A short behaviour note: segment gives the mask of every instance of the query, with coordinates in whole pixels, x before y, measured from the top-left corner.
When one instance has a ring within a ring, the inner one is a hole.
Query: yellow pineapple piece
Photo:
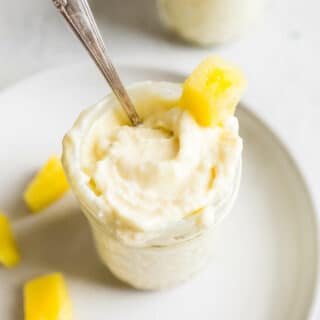
[[[71,302],[64,279],[62,274],[58,273],[54,273],[48,275],[42,276],[29,281],[24,286],[24,306],[25,320],[72,320],[72,307]]]
[[[24,199],[27,205],[32,212],[37,212],[47,207],[51,204],[57,200],[69,189],[69,185],[66,178],[60,159],[56,156],[52,156],[45,165],[31,182],[24,193]]]
[[[234,114],[236,107],[246,87],[246,81],[241,71],[234,65],[215,56],[210,56],[200,63],[200,64],[185,81],[183,87],[183,91],[180,103],[182,109],[188,110],[198,123],[202,126],[206,127],[219,125],[223,122],[225,118]]]
[[[0,213],[0,263],[9,268],[14,266],[18,264],[20,260],[20,257],[16,242],[13,235],[9,220],[4,214]]]

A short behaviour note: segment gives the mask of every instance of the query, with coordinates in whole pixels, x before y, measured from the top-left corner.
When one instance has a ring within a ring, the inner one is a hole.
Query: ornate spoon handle
[[[107,55],[105,46],[90,8],[86,0],[53,0],[54,5],[55,5],[67,21],[84,46],[88,51],[110,86],[134,126],[138,125],[142,122],[133,105],[116,71],[110,59]]]

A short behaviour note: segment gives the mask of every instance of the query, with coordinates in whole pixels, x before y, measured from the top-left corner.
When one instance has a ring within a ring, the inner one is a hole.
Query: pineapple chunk
[[[221,125],[226,117],[233,115],[237,105],[246,87],[246,81],[241,71],[235,66],[215,56],[210,56],[200,63],[200,64],[185,81],[183,87],[183,91],[180,103],[182,109],[188,110],[198,123],[204,127]]]
[[[47,162],[37,175],[31,182],[24,193],[24,199],[27,205],[32,212],[37,212],[47,207],[54,202],[60,198],[69,188],[69,186],[60,160],[58,157],[52,156]]]
[[[72,308],[71,301],[69,297],[63,275],[59,273],[53,273],[53,274],[42,276],[29,281],[24,285],[24,304],[25,320],[72,320]]]
[[[13,235],[11,228],[10,223],[8,219],[5,215],[0,213],[0,263],[9,268],[14,266],[18,264],[20,260],[20,257],[16,242]]]

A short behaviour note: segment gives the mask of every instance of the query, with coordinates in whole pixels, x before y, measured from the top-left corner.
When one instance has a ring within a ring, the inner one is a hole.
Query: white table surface
[[[116,62],[123,61],[138,63],[150,63],[171,68],[189,71],[196,65],[199,60],[210,53],[218,53],[236,62],[246,71],[249,82],[249,89],[244,99],[247,104],[264,118],[279,134],[292,151],[309,182],[318,207],[320,209],[320,108],[319,104],[320,98],[320,0],[268,0],[263,21],[244,37],[232,43],[214,48],[201,49],[187,45],[164,32],[159,23],[154,0],[90,0],[91,4],[106,41],[111,56]],[[0,88],[3,89],[32,74],[46,69],[86,59],[86,54],[71,32],[66,29],[66,25],[49,0],[0,0]]]

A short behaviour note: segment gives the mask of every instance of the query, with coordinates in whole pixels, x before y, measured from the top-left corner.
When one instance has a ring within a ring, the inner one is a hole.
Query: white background
[[[320,114],[319,102],[320,98],[320,2],[316,0],[268,0],[263,20],[249,33],[233,43],[209,49],[201,49],[189,46],[163,31],[159,23],[154,0],[90,0],[91,5],[101,28],[111,56],[115,61],[144,62],[190,71],[198,61],[209,53],[218,53],[236,62],[246,71],[249,82],[249,89],[244,100],[266,120],[281,136],[289,145],[312,186],[315,198],[319,198],[320,186],[320,126],[319,122]],[[52,67],[72,63],[86,59],[86,54],[61,18],[57,13],[50,0],[0,0],[0,88],[4,88],[34,73]]]
[[[308,180],[318,206],[320,206],[320,104],[320,0],[268,0],[263,20],[242,38],[222,46],[204,49],[190,46],[164,31],[160,24],[154,0],[91,0],[90,2],[106,42],[110,54],[116,63],[120,61],[151,64],[188,71],[192,70],[199,60],[210,53],[218,53],[236,62],[246,71],[249,82],[249,88],[243,100],[266,120],[289,146]],[[4,89],[20,80],[45,69],[68,64],[87,59],[87,55],[49,0],[0,0],[0,89]]]
[[[320,190],[320,105],[320,0],[268,0],[263,20],[242,38],[223,46],[203,49],[187,45],[164,31],[158,19],[155,0],[91,0],[90,2],[107,45],[110,54],[116,63],[120,61],[151,64],[188,71],[192,70],[201,58],[211,53],[218,53],[236,62],[246,71],[249,82],[249,89],[246,94],[244,101],[267,121],[290,147],[307,177],[319,206],[320,204],[319,194]],[[20,80],[45,69],[68,64],[87,59],[87,55],[49,0],[0,0],[0,88],[4,89]]]
[[[263,20],[246,35],[233,43],[209,49],[205,49],[189,46],[168,34],[162,29],[158,20],[155,2],[151,0],[91,0],[90,2],[105,39],[110,54],[116,63],[121,61],[152,64],[187,71],[191,71],[201,58],[211,53],[218,53],[234,61],[246,71],[249,83],[249,90],[243,100],[264,119],[281,137],[292,151],[304,173],[310,185],[318,207],[320,209],[320,105],[320,0],[268,0]],[[0,89],[4,89],[18,81],[45,69],[81,61],[87,57],[85,52],[57,13],[50,0],[0,0]],[[6,106],[0,106],[1,113]]]

